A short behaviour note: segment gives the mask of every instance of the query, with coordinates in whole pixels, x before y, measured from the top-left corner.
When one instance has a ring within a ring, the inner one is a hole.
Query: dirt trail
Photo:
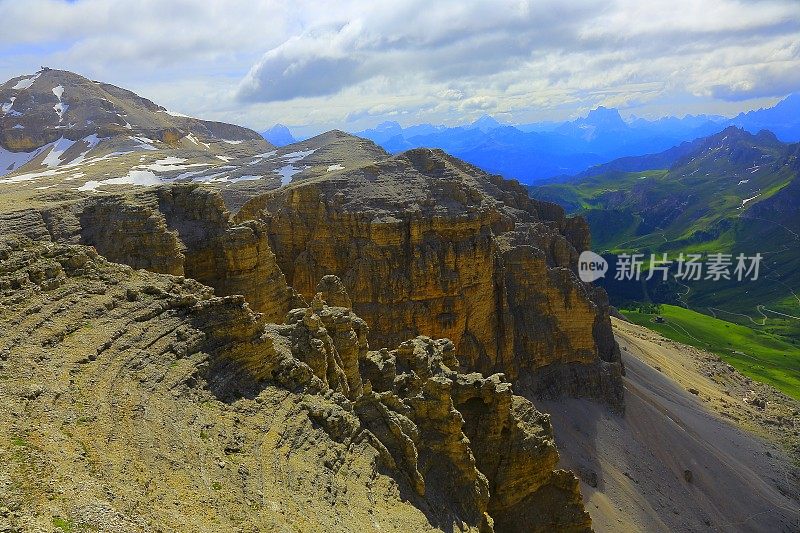
[[[541,401],[539,406],[551,414],[564,467],[580,472],[584,497],[596,531],[737,531],[800,532],[800,477],[789,456],[797,451],[785,448],[786,443],[798,442],[798,403],[773,390],[770,396],[763,387],[734,372],[712,355],[665,339],[644,328],[614,319],[615,331],[627,370],[625,380],[626,410],[624,415],[615,414],[595,403],[585,400]],[[764,411],[744,401],[745,396],[768,398]],[[764,424],[765,419],[778,420],[780,425]],[[755,434],[771,437],[769,442]]]

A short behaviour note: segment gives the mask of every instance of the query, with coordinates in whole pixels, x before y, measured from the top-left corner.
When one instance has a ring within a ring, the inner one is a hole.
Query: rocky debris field
[[[789,397],[772,387],[743,375],[715,354],[667,339],[645,328],[619,320],[614,320],[616,334],[629,342],[623,344],[623,352],[630,351],[630,355],[641,359],[658,371],[673,379],[692,395],[697,397],[710,410],[732,423],[767,440],[792,457],[793,461],[800,466],[800,402]]]

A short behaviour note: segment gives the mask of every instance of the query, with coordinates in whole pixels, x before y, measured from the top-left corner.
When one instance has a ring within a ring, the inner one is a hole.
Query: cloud
[[[3,30],[0,34],[0,50],[10,46],[28,46],[35,51],[44,45],[57,48],[48,58],[93,69],[110,71],[134,68],[148,75],[165,67],[180,69],[194,69],[204,65],[218,67],[224,62],[245,60],[252,63],[264,48],[277,46],[296,30],[286,3],[275,0],[252,2],[241,0],[208,0],[201,2],[186,0],[161,1],[157,0],[80,0],[70,3],[59,0],[0,0],[0,18],[3,22]],[[243,64],[237,70],[247,70]]]
[[[758,99],[779,97],[800,89],[800,14],[796,0],[647,0],[501,0],[490,2],[401,0],[394,2],[342,0],[333,5],[319,0],[171,0],[76,0],[0,0],[0,74],[10,77],[34,70],[41,64],[69,69],[132,89],[176,111],[262,128],[272,123],[363,128],[390,117],[406,121],[464,123],[485,113],[504,114],[512,121],[564,117],[600,104],[620,106],[641,114],[667,105],[688,107],[702,102],[710,112],[753,104]]]
[[[519,122],[536,116],[536,110],[563,116],[600,105],[623,107],[644,114],[662,102],[680,103],[692,98],[705,102],[709,113],[731,109],[725,102],[781,97],[800,88],[798,49],[800,38],[800,15],[793,0],[743,3],[735,0],[710,0],[701,4],[692,0],[654,0],[647,2],[627,0],[557,2],[549,0],[482,3],[441,1],[434,4],[414,0],[375,7],[371,4],[350,1],[337,15],[338,27],[330,28],[331,21],[324,18],[263,55],[240,83],[236,94],[239,100],[276,113],[297,101],[327,109],[326,117],[359,127],[400,114],[410,121],[467,122],[485,113],[504,114]],[[367,112],[390,100],[393,114]],[[336,118],[337,109],[350,106],[348,110]]]
[[[464,98],[464,94],[462,91],[455,89],[445,89],[441,91],[436,95],[445,100],[460,100]]]
[[[419,75],[426,81],[444,83],[455,80],[495,74],[511,69],[528,58],[536,48],[556,48],[572,35],[580,22],[591,18],[590,1],[573,2],[568,9],[554,0],[537,1],[501,0],[491,3],[444,0],[435,3],[414,0],[396,3],[351,2],[340,14],[349,21],[332,30],[328,21],[311,28],[266,52],[240,84],[237,95],[241,100],[267,102],[314,96],[335,94],[346,88],[380,77],[396,80]]]
[[[346,87],[365,79],[365,64],[356,44],[360,31],[360,21],[354,21],[337,30],[326,30],[315,34],[292,38],[267,52],[250,71],[239,87],[237,95],[242,101],[275,101],[288,100],[301,96],[324,96],[334,94]]]
[[[731,53],[722,57],[714,64],[705,64],[704,76],[697,76],[697,81],[693,87],[696,93],[730,101],[739,101],[761,97],[780,96],[800,90],[800,40],[793,38],[775,41],[767,48],[756,44],[731,49]]]

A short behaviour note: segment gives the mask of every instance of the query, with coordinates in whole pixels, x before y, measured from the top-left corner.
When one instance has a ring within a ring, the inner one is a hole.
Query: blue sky
[[[0,79],[37,71],[40,65],[62,68],[129,88],[173,110],[205,118],[223,120],[259,129],[280,121],[308,133],[336,127],[353,131],[393,119],[405,125],[423,122],[459,124],[488,113],[512,124],[579,116],[598,105],[619,107],[625,115],[653,117],[691,113],[731,114],[771,104],[800,87],[800,6],[797,0],[606,0],[468,1],[460,0],[373,2],[364,0],[316,1],[172,0],[0,0]]]

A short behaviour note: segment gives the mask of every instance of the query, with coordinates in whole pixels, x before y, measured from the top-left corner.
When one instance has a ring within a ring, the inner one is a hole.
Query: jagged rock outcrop
[[[271,250],[263,224],[256,221],[234,224],[218,192],[195,185],[181,185],[146,192],[135,195],[111,195],[59,204],[39,210],[29,210],[0,216],[0,227],[7,233],[19,233],[35,239],[47,239],[59,242],[91,245],[102,255],[112,261],[155,272],[190,277],[213,287],[219,295],[245,295],[252,308],[264,314],[267,321],[282,321],[288,310],[303,303],[295,291],[288,286]]]
[[[578,253],[589,246],[588,226],[581,218],[566,218],[559,206],[531,200],[519,184],[486,174],[439,151],[416,150],[348,172],[304,181],[252,199],[237,214],[235,219],[264,221],[276,259],[289,284],[308,299],[315,294],[318,280],[331,273],[341,278],[351,298],[353,310],[370,324],[370,342],[381,345],[396,345],[404,339],[422,334],[453,339],[462,368],[487,374],[502,372],[534,395],[570,394],[600,398],[618,406],[622,405],[621,366],[608,315],[608,304],[604,292],[580,282],[574,271]]]
[[[391,350],[368,350],[366,324],[345,307],[329,307],[319,293],[307,308],[293,309],[283,324],[266,324],[240,296],[214,297],[211,289],[184,277],[135,270],[106,261],[91,248],[10,238],[0,240],[0,371],[11,386],[0,389],[1,431],[13,438],[0,441],[0,454],[17,484],[0,484],[0,496],[7,510],[0,517],[0,525],[46,525],[54,518],[83,527],[132,531],[178,528],[258,530],[287,527],[349,531],[378,527],[391,530],[589,531],[589,516],[583,511],[574,475],[554,470],[557,458],[548,417],[537,412],[529,401],[515,395],[500,375],[459,374],[452,342],[419,336]],[[340,283],[328,277],[322,285],[341,298]]]
[[[176,185],[134,195],[108,195],[1,217],[0,227],[38,238],[93,245],[106,258],[138,268],[190,277],[214,287],[220,295],[240,294],[270,322],[282,322],[289,309],[302,306],[319,291],[336,306],[350,308],[369,323],[371,344],[393,346],[418,335],[453,339],[461,369],[487,374],[503,372],[528,395],[597,397],[618,407],[622,405],[621,364],[611,329],[605,292],[580,282],[573,271],[578,251],[588,243],[588,233],[583,219],[568,219],[557,206],[530,200],[519,185],[485,174],[439,152],[419,151],[332,177],[312,179],[250,201],[234,218],[227,210],[219,193],[196,185]],[[342,287],[327,286],[326,275],[339,275]]]
[[[425,336],[403,343],[394,351],[370,352],[363,366],[373,390],[370,400],[379,399],[385,404],[383,411],[362,400],[361,409],[372,413],[370,427],[380,426],[378,420],[394,431],[389,438],[392,450],[405,450],[407,466],[415,460],[424,466],[425,476],[413,469],[408,478],[425,482],[417,491],[432,484],[442,491],[458,490],[458,502],[475,501],[475,508],[462,510],[467,513],[485,508],[499,531],[520,531],[587,530],[589,523],[581,505],[578,487],[570,473],[554,471],[558,458],[548,417],[538,412],[527,399],[513,395],[511,386],[500,373],[486,378],[477,373],[460,374],[447,367],[457,364],[453,343],[446,339],[434,341]],[[410,434],[423,443],[427,439],[435,440],[434,453],[424,448],[420,453],[402,446]],[[410,418],[416,431],[399,431],[405,425],[397,421],[401,414]],[[557,513],[541,512],[549,508],[559,508]],[[452,478],[461,481],[454,488]]]
[[[334,275],[327,275],[322,278],[317,286],[317,290],[328,305],[337,307],[352,308],[352,303],[346,290],[340,279]]]

